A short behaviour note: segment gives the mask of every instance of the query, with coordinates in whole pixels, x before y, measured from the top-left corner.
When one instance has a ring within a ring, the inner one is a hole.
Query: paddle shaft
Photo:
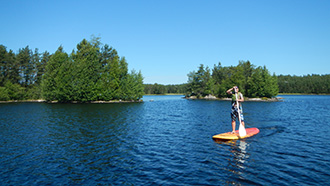
[[[240,112],[238,98],[238,93],[235,92],[236,100],[237,111],[238,113],[239,123],[241,126],[241,121]]]
[[[239,125],[239,134],[240,136],[244,136],[246,135],[246,131],[244,125],[242,125],[242,123],[240,115],[241,114],[240,112],[238,99],[236,91],[235,92],[236,100],[237,112],[240,124]]]

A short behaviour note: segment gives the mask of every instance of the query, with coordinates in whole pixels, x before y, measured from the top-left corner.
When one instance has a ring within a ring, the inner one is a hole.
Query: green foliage
[[[6,67],[8,62],[6,58],[7,56],[7,51],[5,46],[1,45],[0,46],[0,71],[1,69],[0,78],[0,86],[3,86],[8,72],[4,70],[8,68]],[[2,92],[1,89],[0,91]]]
[[[259,67],[253,70],[252,76],[248,79],[248,88],[249,86],[248,93],[248,97],[269,97],[267,98],[273,97],[277,95],[279,90],[278,87],[277,78],[274,73],[272,77],[269,72],[266,68],[265,65],[263,68]]]
[[[42,80],[42,77],[45,72],[46,65],[49,60],[51,56],[48,51],[47,53],[47,51],[43,53],[41,58],[38,58],[41,60],[35,60],[36,64],[36,84],[40,85]]]
[[[100,74],[101,63],[99,61],[99,48],[92,43],[84,39],[77,46],[77,52],[72,53],[73,63],[72,79],[73,87],[72,85],[73,95],[73,101],[80,101],[84,102],[97,100],[97,82],[99,78]]]
[[[250,97],[260,97],[260,93],[263,92],[263,89],[265,85],[264,81],[263,76],[262,68],[261,67],[257,67],[259,68],[254,69],[252,74],[250,78],[249,77],[248,82],[249,90],[248,88],[247,92],[249,96]]]
[[[147,94],[185,94],[187,91],[187,87],[186,89],[187,84],[165,85],[154,83],[156,84],[145,84],[144,87],[144,93]]]
[[[51,56],[45,68],[45,73],[43,77],[42,84],[42,90],[44,99],[48,101],[57,100],[65,102],[70,100],[66,98],[67,93],[63,91],[65,91],[70,90],[70,86],[67,85],[73,80],[67,79],[68,73],[68,72],[72,68],[64,68],[68,66],[69,66],[69,56],[63,51],[63,47],[60,46],[53,56]]]
[[[229,80],[231,76],[231,71],[229,67],[222,67],[220,62],[218,65],[214,65],[214,67],[212,71],[212,78],[215,83],[214,88],[214,95],[218,97],[225,97],[227,96],[226,91],[230,87],[232,87],[232,85]]]
[[[41,99],[41,90],[40,85],[41,81],[41,77],[43,74],[44,69],[44,65],[48,60],[44,52],[41,58],[41,55],[36,48],[34,53],[28,46],[19,50],[18,54],[16,54],[11,50],[7,51],[5,46],[0,45],[0,78],[1,96],[0,100],[12,100],[35,99]]]
[[[188,76],[188,84],[187,95],[200,97],[203,96],[214,93],[213,92],[214,84],[214,82],[211,76],[210,70],[207,66],[205,69],[203,64],[201,64],[197,72],[194,71],[189,73]]]
[[[242,93],[248,97],[271,97],[276,96],[278,92],[287,93],[330,94],[330,75],[285,76],[283,75],[278,76],[270,74],[266,67],[256,67],[248,61],[242,61],[236,66],[223,67],[220,63],[214,66],[212,70],[207,67],[200,65],[197,71],[190,72],[188,75],[188,83],[180,85],[171,85],[149,84],[143,85],[143,78],[141,72],[132,71],[128,73],[128,65],[125,58],[119,56],[116,50],[106,44],[102,45],[99,38],[93,37],[91,41],[83,40],[77,45],[77,49],[69,55],[60,47],[53,55],[47,52],[41,53],[36,48],[33,52],[28,46],[21,48],[17,54],[0,44],[0,100],[12,100],[39,99],[43,98],[50,101],[56,100],[60,102],[66,102],[75,101],[86,102],[94,100],[137,100],[142,98],[143,94],[156,94],[183,93],[200,97],[210,94],[220,97],[227,97],[226,91],[234,85],[238,85]]]
[[[19,64],[20,65],[19,72],[21,75],[20,84],[24,87],[26,87],[34,83],[33,81],[34,75],[34,66],[32,58],[33,52],[32,54],[32,49],[31,51],[27,45],[25,48],[19,49],[19,52],[16,58],[17,58],[17,61]]]
[[[20,68],[20,64],[19,66],[17,59],[16,61],[16,56],[11,49],[8,53],[5,46],[1,45],[0,46],[0,86],[4,86],[5,82],[8,81],[9,81],[15,84],[19,84],[19,80],[21,79],[19,70]]]
[[[129,95],[130,99],[135,100],[141,99],[142,98],[144,94],[143,77],[141,71],[138,72],[138,73],[133,70],[129,76],[130,79],[129,88],[133,90],[132,94]]]
[[[239,61],[238,66],[222,67],[220,63],[214,66],[211,75],[208,67],[204,69],[204,65],[200,65],[198,72],[190,72],[188,75],[188,81],[187,96],[194,95],[198,97],[202,97],[206,95],[211,94],[215,95],[218,97],[224,97],[228,96],[225,91],[235,85],[237,85],[240,89],[240,90],[245,96],[250,97],[273,97],[278,94],[278,90],[277,79],[275,75],[271,76],[268,70],[264,67],[260,67],[256,68],[249,62]]]
[[[43,90],[43,94],[46,100],[57,100],[60,102],[65,102],[74,101],[85,102],[101,100],[103,101],[118,100],[139,100],[143,95],[143,78],[141,72],[137,73],[134,71],[128,74],[128,65],[125,58],[120,58],[115,50],[107,45],[101,47],[98,38],[94,39],[90,42],[84,39],[77,46],[77,51],[75,51],[69,56],[63,52],[61,46],[58,50],[50,59],[46,67],[46,71],[43,78],[42,84]]]
[[[0,87],[0,100],[2,101],[6,101],[10,100],[10,97],[6,88],[7,87]]]
[[[119,57],[115,57],[110,63],[109,65],[111,70],[109,72],[109,77],[108,82],[109,80],[110,95],[111,99],[115,99],[116,100],[120,99],[120,79],[121,81],[120,76],[119,59]]]
[[[44,99],[48,101],[70,102],[72,101],[87,102],[97,100],[107,101],[114,100],[136,100],[141,99],[144,93],[143,80],[141,72],[137,73],[134,71],[128,73],[128,65],[124,57],[119,57],[117,51],[108,45],[101,45],[100,38],[94,37],[88,42],[85,38],[77,45],[77,49],[70,54],[65,53],[61,45],[53,55],[47,52],[41,53],[35,48],[34,53],[28,46],[19,50],[18,54],[8,51],[5,46],[0,45],[0,100]]]
[[[14,84],[7,80],[4,86],[5,87],[0,87],[0,100],[4,101],[13,100],[23,100],[27,97],[25,97],[26,93],[25,92],[26,88],[22,87],[18,84]]]
[[[37,100],[41,98],[42,96],[42,92],[41,85],[36,85],[34,86],[29,87],[31,88],[26,89],[26,91],[24,97],[26,97],[26,99]]]
[[[281,75],[276,78],[278,78],[279,92],[282,93],[293,93],[314,94],[329,94],[330,92],[330,74],[323,75],[319,75],[313,74],[311,75],[301,76]]]

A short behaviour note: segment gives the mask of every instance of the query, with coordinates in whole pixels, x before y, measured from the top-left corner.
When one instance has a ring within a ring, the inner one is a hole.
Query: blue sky
[[[61,44],[67,53],[71,52],[82,39],[90,39],[92,35],[101,37],[101,43],[108,44],[116,49],[120,55],[126,58],[130,69],[141,70],[145,83],[175,84],[186,83],[188,73],[197,69],[201,63],[212,68],[221,61],[222,66],[236,66],[240,60],[248,61],[257,66],[266,66],[271,73],[289,75],[330,74],[330,1],[326,0],[236,0],[232,1],[224,0],[124,0],[116,1],[100,0],[86,1],[76,0],[72,1],[30,0],[0,0],[0,14],[1,18],[0,27],[0,43],[15,52],[28,45],[32,49],[38,48],[40,52],[48,51],[53,54]]]

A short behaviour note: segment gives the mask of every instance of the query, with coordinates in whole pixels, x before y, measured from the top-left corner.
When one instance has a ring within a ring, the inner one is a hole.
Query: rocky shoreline
[[[86,103],[99,104],[118,103],[139,103],[143,102],[142,98],[141,100],[137,100],[125,101],[121,100],[101,101],[97,101],[83,102],[73,101],[67,103],[70,103],[74,104],[81,103]],[[244,98],[246,102],[250,101],[251,102],[279,102],[283,101],[284,98],[280,97],[268,98],[248,98],[246,97]],[[40,99],[38,100],[16,100],[4,101],[0,101],[0,103],[60,103],[57,101],[48,101]],[[183,96],[184,99],[193,100],[214,100],[227,101],[231,101],[231,98],[218,98],[212,95],[208,95],[202,98],[197,98],[196,96],[184,97]]]
[[[134,100],[130,101],[116,100],[112,100],[110,101],[98,101],[82,102],[76,101],[66,102],[69,103],[75,104],[80,103],[88,103],[99,104],[116,103],[139,103],[144,101],[142,100]],[[48,101],[40,99],[38,100],[16,100],[4,101],[0,101],[0,103],[51,103],[55,104],[56,103],[61,103],[57,101]]]
[[[47,101],[44,100],[11,100],[7,101],[0,101],[0,103],[43,103]]]
[[[265,98],[250,98],[244,97],[244,101],[249,102],[279,102],[283,101],[284,98],[280,97],[269,98],[263,97]],[[226,101],[230,101],[233,99],[229,98],[218,98],[212,95],[207,95],[207,96],[200,98],[195,97],[197,96],[184,97],[184,99],[195,100],[217,100]]]

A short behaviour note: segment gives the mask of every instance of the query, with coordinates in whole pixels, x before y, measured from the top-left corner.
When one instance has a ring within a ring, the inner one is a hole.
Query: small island
[[[271,75],[265,66],[263,67],[256,67],[248,61],[239,61],[239,64],[236,66],[225,67],[221,66],[221,63],[215,65],[211,72],[210,67],[204,67],[203,63],[199,67],[197,71],[190,72],[188,75],[187,91],[185,95],[186,99],[208,99],[229,100],[228,95],[225,90],[227,90],[235,85],[239,87],[244,96],[246,101],[280,101],[276,97],[279,92],[278,82],[275,74]]]
[[[11,50],[7,51],[6,46],[0,45],[0,58],[3,65],[1,68],[0,89],[0,101],[19,102],[17,101],[32,102],[65,103],[106,103],[129,102],[139,102],[144,94],[143,78],[141,72],[137,72],[133,70],[129,72],[127,63],[125,57],[120,57],[115,49],[106,44],[102,45],[99,38],[93,37],[90,42],[85,39],[78,43],[76,49],[69,54],[65,52],[61,45],[53,55],[47,52],[40,54],[37,49],[33,52],[28,46],[19,50],[17,55]]]

